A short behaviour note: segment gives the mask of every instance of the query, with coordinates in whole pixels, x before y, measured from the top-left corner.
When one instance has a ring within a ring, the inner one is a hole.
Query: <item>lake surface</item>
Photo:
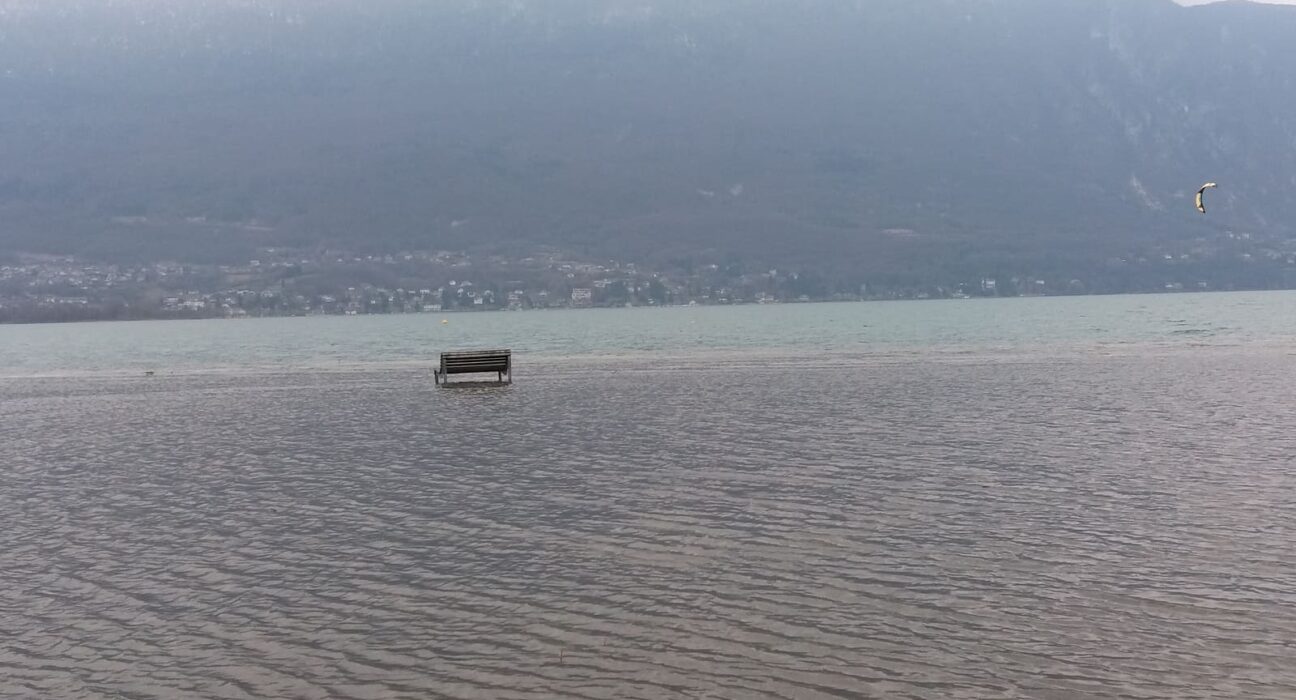
[[[1277,293],[671,309],[0,327],[0,697],[65,698],[988,698],[1294,698],[1296,686],[1296,295]],[[517,383],[508,389],[437,390],[427,369],[438,350],[499,344],[517,351]]]
[[[1264,343],[1296,339],[1296,292],[1202,294],[707,307],[253,319],[249,320],[0,326],[0,377],[151,371],[164,372],[335,369],[401,364],[426,366],[441,349],[471,347],[511,347],[524,365],[531,359],[652,358],[759,352],[820,352],[874,355],[895,353],[910,359],[933,353],[995,350],[1011,354],[1119,348],[1123,346]]]

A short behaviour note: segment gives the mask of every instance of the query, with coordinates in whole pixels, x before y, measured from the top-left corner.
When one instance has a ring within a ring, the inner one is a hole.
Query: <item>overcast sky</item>
[[[1210,2],[1215,2],[1220,0],[1177,0],[1180,4],[1187,5],[1197,5],[1206,4]],[[1262,0],[1269,4],[1275,4],[1296,5],[1296,0]]]

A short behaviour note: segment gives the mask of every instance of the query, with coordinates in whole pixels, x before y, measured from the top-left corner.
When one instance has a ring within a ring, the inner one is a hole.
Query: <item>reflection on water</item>
[[[526,363],[508,390],[435,390],[425,371],[0,380],[0,666],[0,697],[685,698],[975,697],[1274,698],[1296,696],[1296,477],[1293,473],[1296,359],[1284,351],[1211,348],[1189,352],[1005,360],[985,355],[883,361],[839,358],[799,370],[790,357],[735,355],[719,366],[625,361]]]

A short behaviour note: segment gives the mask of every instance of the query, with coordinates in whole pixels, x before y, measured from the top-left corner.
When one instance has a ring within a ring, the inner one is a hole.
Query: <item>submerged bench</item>
[[[503,385],[511,384],[511,350],[503,349],[501,350],[483,350],[456,352],[445,352],[440,355],[440,366],[434,373],[434,379],[439,386],[449,386],[449,375],[487,373],[493,373],[497,375],[496,381],[489,384]],[[457,382],[454,384],[479,384],[482,382]]]

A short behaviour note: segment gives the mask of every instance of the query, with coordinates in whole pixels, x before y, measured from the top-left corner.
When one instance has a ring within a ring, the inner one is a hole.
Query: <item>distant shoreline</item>
[[[1040,294],[1005,296],[925,297],[864,298],[860,299],[814,299],[803,301],[772,301],[766,302],[744,301],[724,303],[608,306],[557,306],[538,308],[524,308],[456,309],[418,312],[342,313],[313,313],[230,316],[219,315],[199,316],[154,316],[127,318],[97,318],[8,321],[0,320],[0,326],[27,326],[158,322],[240,321],[305,318],[337,318],[356,317],[461,316],[503,313],[575,312],[665,309],[685,309],[743,307],[886,303],[906,302],[1001,301],[1032,299],[1055,299],[1092,297],[1197,296],[1296,292],[1296,289],[1245,289],[1211,290],[1184,289],[1175,291],[1133,291],[1066,294]]]

